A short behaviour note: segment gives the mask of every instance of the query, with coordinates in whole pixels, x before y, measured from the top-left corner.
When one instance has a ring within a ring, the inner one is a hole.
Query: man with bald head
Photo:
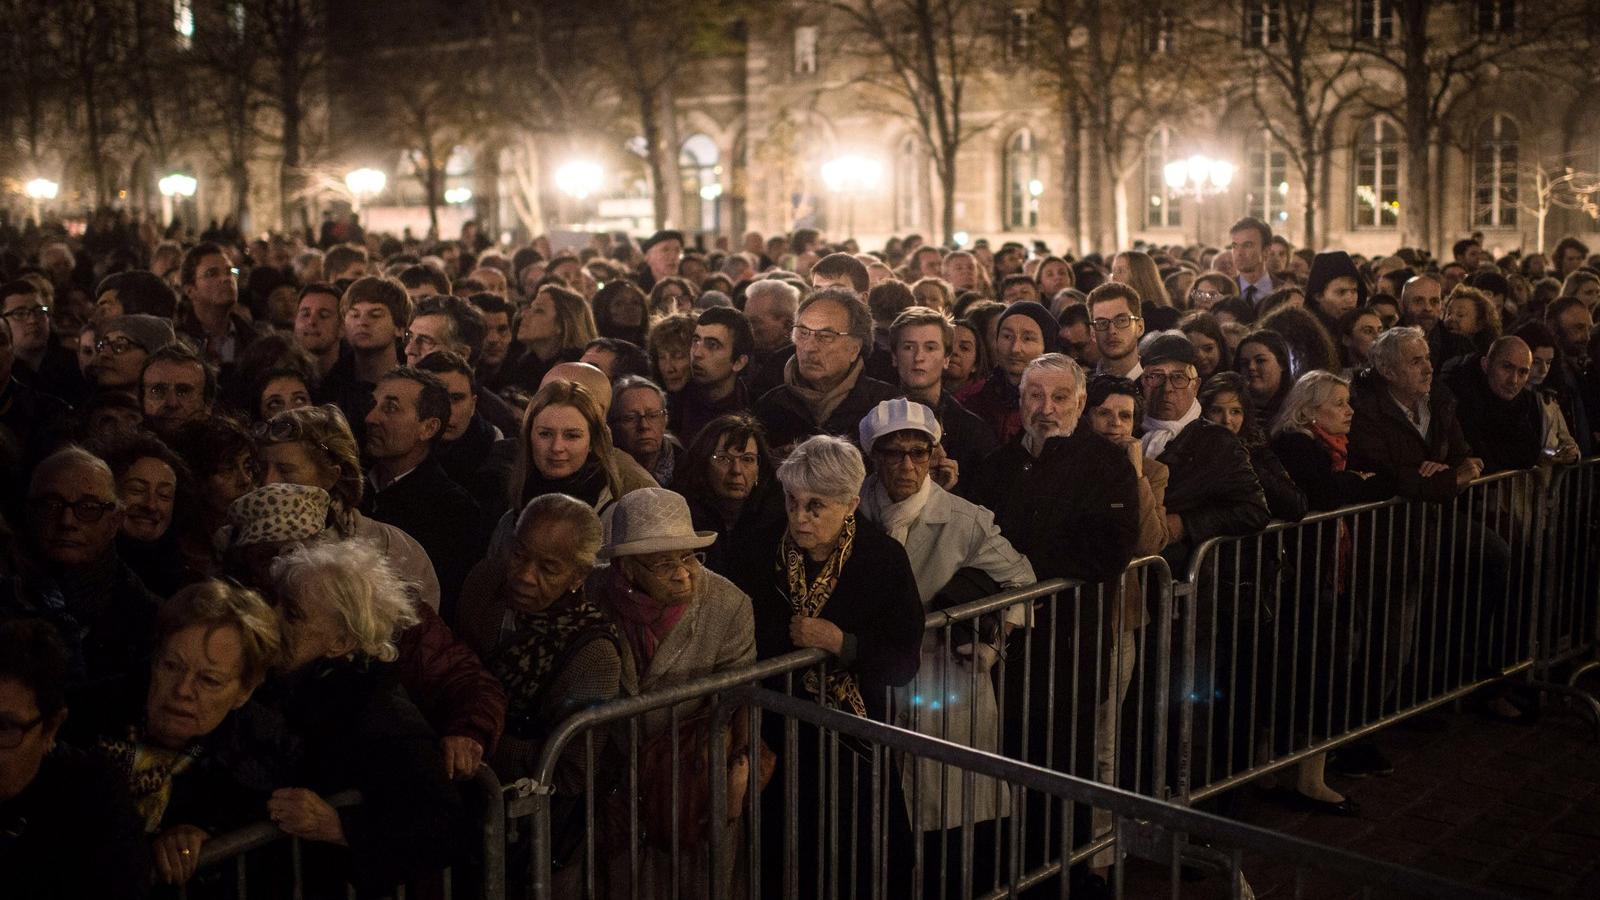
[[[588,363],[576,362],[562,362],[552,367],[540,381],[540,388],[554,381],[565,381],[574,382],[585,388],[599,405],[602,415],[608,414],[612,399],[612,388],[609,378],[597,367]]]
[[[1481,357],[1455,359],[1446,369],[1444,380],[1457,400],[1457,415],[1464,437],[1483,462],[1484,475],[1507,470],[1532,468],[1541,461],[1543,448],[1543,420],[1538,401],[1533,392],[1527,389],[1533,360],[1531,349],[1520,337],[1506,336],[1495,341]]]

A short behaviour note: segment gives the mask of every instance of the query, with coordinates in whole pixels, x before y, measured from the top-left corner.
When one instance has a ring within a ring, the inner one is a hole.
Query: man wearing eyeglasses
[[[222,246],[208,241],[197,245],[186,254],[180,269],[181,291],[189,304],[177,323],[178,332],[191,340],[207,360],[226,371],[257,336],[254,325],[234,310],[238,300],[238,270]]]
[[[144,364],[140,378],[140,395],[146,423],[158,434],[169,439],[185,424],[206,419],[211,415],[218,388],[215,371],[202,359],[185,345],[176,343],[151,355]]]
[[[68,679],[74,707],[83,699],[106,698],[146,669],[151,650],[148,638],[159,601],[115,552],[115,541],[125,517],[112,473],[106,462],[74,445],[51,454],[34,469],[27,496],[27,513],[33,564],[22,574],[0,581],[0,615],[43,618],[55,625],[66,642],[72,663]]]
[[[797,351],[785,368],[783,384],[770,390],[757,401],[754,411],[774,448],[786,448],[817,433],[854,438],[859,421],[876,403],[895,397],[895,388],[864,374],[864,355],[871,342],[872,322],[869,308],[853,292],[835,287],[812,292],[801,302],[792,336]]]
[[[660,484],[670,484],[674,475],[676,462],[683,449],[679,440],[667,431],[668,415],[665,391],[647,378],[631,374],[618,380],[614,386],[614,401],[607,415],[616,447],[629,455]]]
[[[0,313],[10,327],[15,368],[12,375],[39,391],[73,402],[82,397],[87,387],[71,351],[58,345],[52,338],[49,307],[37,286],[27,280],[19,279],[0,286],[0,299],[4,300]]]
[[[1095,374],[1109,374],[1137,381],[1143,372],[1137,350],[1139,342],[1144,333],[1141,299],[1133,288],[1125,284],[1109,282],[1096,287],[1088,296],[1084,305],[1089,309],[1091,330],[1100,358]]]
[[[1179,335],[1161,335],[1146,350],[1144,368],[1140,380],[1146,411],[1140,427],[1144,455],[1169,467],[1166,501],[1168,530],[1171,542],[1163,553],[1178,572],[1186,562],[1191,548],[1212,537],[1250,534],[1266,526],[1269,516],[1265,497],[1245,449],[1229,430],[1205,420],[1197,398],[1199,387],[1196,352],[1191,342]]]

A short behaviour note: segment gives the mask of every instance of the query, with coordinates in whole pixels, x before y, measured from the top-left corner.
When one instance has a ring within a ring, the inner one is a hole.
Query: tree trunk
[[[96,91],[93,78],[86,78],[84,84],[85,91],[86,135],[90,167],[95,186],[96,206],[107,205],[110,193],[106,175],[106,171],[98,105],[96,101]]]
[[[1078,113],[1076,104],[1068,102],[1063,104],[1061,112],[1061,126],[1063,142],[1063,156],[1062,179],[1060,190],[1063,226],[1071,253],[1079,250],[1082,225],[1078,200],[1080,193],[1079,171],[1082,163],[1082,150],[1078,126]]]
[[[439,214],[441,170],[435,154],[428,152],[426,161],[425,186],[427,207],[431,233],[433,240],[439,240],[441,236],[439,225]]]
[[[646,158],[651,178],[653,205],[653,220],[655,229],[659,230],[666,227],[668,211],[668,187],[662,157],[662,138],[656,99],[652,92],[641,87],[636,97],[639,107],[642,133],[646,146]]]
[[[954,236],[956,232],[955,197],[957,181],[956,171],[957,151],[947,145],[938,168],[938,178],[942,203],[941,216],[941,229],[944,242],[947,246],[954,246]]]
[[[282,153],[279,170],[280,209],[283,225],[287,228],[310,229],[310,219],[303,192],[303,173],[301,169],[301,130],[303,115],[299,100],[299,88],[286,81],[280,97],[281,133]]]
[[[1401,14],[1404,20],[1404,130],[1406,141],[1406,173],[1404,217],[1406,244],[1432,249],[1435,239],[1430,193],[1429,139],[1431,135],[1429,96],[1430,75],[1427,64],[1428,28],[1428,0],[1405,0]]]
[[[1115,235],[1115,248],[1120,249],[1130,247],[1129,206],[1127,184],[1130,173],[1125,167],[1122,171],[1113,172],[1114,183],[1112,193]]]

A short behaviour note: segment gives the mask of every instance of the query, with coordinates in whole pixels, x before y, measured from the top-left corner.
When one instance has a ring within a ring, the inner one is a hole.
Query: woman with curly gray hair
[[[397,658],[396,634],[417,620],[406,585],[375,545],[357,538],[304,545],[277,558],[270,567],[284,641],[283,670],[277,701],[291,740],[298,741],[302,751],[276,772],[267,811],[279,828],[301,839],[349,848],[341,867],[358,890],[370,890],[427,876],[461,858],[469,832],[461,798],[448,782],[440,745],[420,712],[394,682],[387,663]],[[336,809],[325,798],[353,788],[363,796],[360,805]]]

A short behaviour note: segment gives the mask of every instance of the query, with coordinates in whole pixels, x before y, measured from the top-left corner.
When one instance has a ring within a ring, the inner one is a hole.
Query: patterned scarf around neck
[[[784,381],[802,400],[818,425],[825,423],[849,395],[864,371],[863,358],[858,356],[842,380],[830,390],[821,390],[802,383],[799,373],[797,356],[791,356],[785,366]]]
[[[610,576],[607,587],[607,605],[616,615],[616,620],[633,651],[641,678],[649,668],[660,645],[677,625],[688,608],[688,603],[670,603],[661,601],[632,584],[623,572],[620,562],[613,562],[610,567]]]
[[[542,737],[543,733],[530,733],[529,723],[537,722],[546,693],[560,675],[559,670],[577,649],[595,639],[608,640],[622,650],[622,641],[609,617],[589,602],[581,588],[537,613],[510,610],[511,633],[483,660],[505,688],[508,704],[508,723],[515,720],[521,727],[512,730],[520,738]]]
[[[786,579],[791,604],[796,613],[808,617],[817,617],[830,599],[843,567],[851,555],[856,529],[856,519],[853,513],[846,517],[837,543],[814,580],[808,580],[806,573],[806,556],[787,532],[780,543],[777,566]],[[853,673],[834,668],[828,674],[825,690],[819,685],[816,671],[808,671],[804,678],[804,687],[815,696],[862,717],[868,714],[857,678]]]

